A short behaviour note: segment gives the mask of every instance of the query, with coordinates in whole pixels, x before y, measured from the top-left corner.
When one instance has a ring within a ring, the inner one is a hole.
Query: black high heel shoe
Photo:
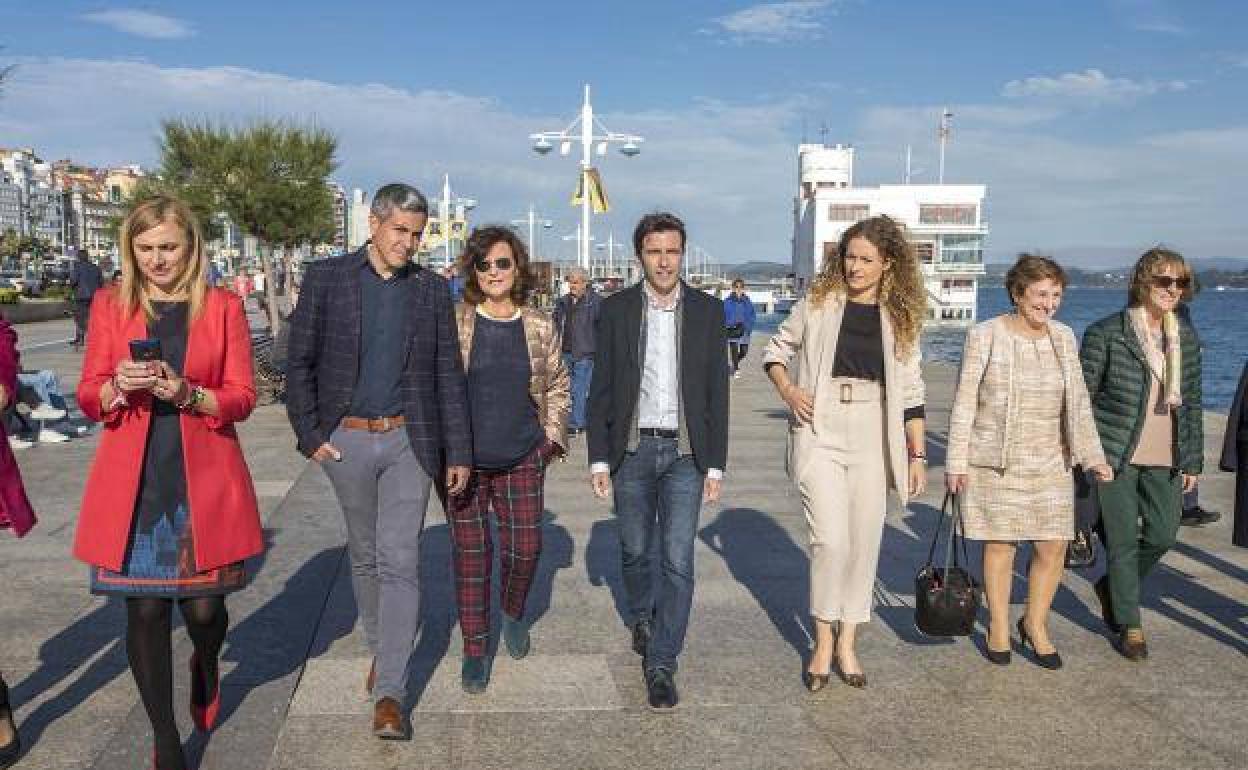
[[[994,650],[987,646],[986,638],[983,650],[985,658],[995,665],[1003,666],[1011,664],[1012,656],[1011,650],[1007,649],[1002,651]]]
[[[0,720],[7,721],[13,734],[12,741],[0,747],[0,769],[9,768],[17,762],[22,750],[20,736],[17,730],[9,703],[7,684],[0,678]]]
[[[1056,651],[1046,654],[1039,653],[1034,642],[1025,629],[1024,618],[1020,618],[1017,624],[1021,642],[1024,648],[1030,644],[1037,663],[1048,670],[1057,670],[1062,668],[1063,662],[1060,656]]]

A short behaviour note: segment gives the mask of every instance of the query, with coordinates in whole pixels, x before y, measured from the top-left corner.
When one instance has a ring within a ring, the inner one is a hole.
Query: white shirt
[[[679,426],[679,359],[677,353],[676,326],[676,313],[679,306],[679,284],[673,294],[673,298],[657,298],[646,283],[643,290],[647,305],[644,315],[646,330],[645,360],[642,369],[638,407],[638,427],[677,430]]]

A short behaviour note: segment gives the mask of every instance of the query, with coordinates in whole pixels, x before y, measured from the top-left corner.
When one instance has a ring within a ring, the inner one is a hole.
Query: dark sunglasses
[[[508,257],[499,257],[492,262],[484,258],[476,259],[473,264],[476,271],[482,273],[488,272],[492,266],[504,271],[511,269],[514,263],[512,258]]]
[[[1186,290],[1191,286],[1191,281],[1189,277],[1175,278],[1170,276],[1160,275],[1155,275],[1151,277],[1151,281],[1154,287],[1162,289],[1169,289],[1176,286],[1181,290]]]

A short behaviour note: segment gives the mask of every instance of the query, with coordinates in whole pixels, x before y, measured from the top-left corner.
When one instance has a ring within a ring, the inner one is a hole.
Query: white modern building
[[[354,188],[347,206],[347,227],[348,231],[346,249],[351,252],[358,250],[366,243],[370,236],[368,224],[368,216],[370,211],[369,202],[364,191],[358,188]]]
[[[857,221],[883,213],[905,225],[919,256],[929,297],[928,320],[939,323],[972,323],[977,315],[976,290],[979,277],[984,274],[983,245],[988,229],[984,214],[985,186],[969,184],[888,184],[872,187],[854,187],[854,147],[845,145],[801,144],[798,149],[799,189],[794,201],[794,227],[792,264],[799,292],[803,291],[825,258],[835,255],[841,234]]]

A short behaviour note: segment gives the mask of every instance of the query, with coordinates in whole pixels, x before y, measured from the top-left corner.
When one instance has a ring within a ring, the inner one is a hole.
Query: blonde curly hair
[[[914,247],[907,239],[904,226],[887,216],[881,215],[856,222],[842,234],[836,252],[827,255],[810,288],[808,298],[812,305],[818,307],[831,295],[844,299],[847,293],[843,262],[850,240],[864,238],[876,247],[887,264],[881,279],[879,305],[888,312],[894,333],[897,357],[901,358],[911,353],[917,346],[927,306],[927,296]]]

